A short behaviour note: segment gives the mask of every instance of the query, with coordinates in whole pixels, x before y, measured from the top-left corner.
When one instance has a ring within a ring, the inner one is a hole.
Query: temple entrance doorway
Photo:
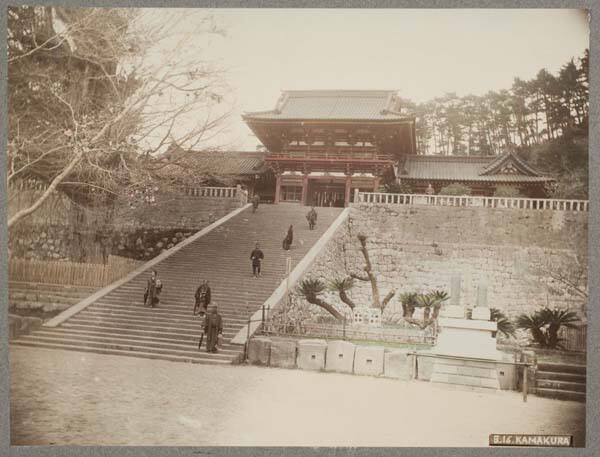
[[[327,207],[344,207],[344,200],[345,188],[344,184],[327,183],[311,180],[308,187],[308,193],[307,204],[312,206]]]

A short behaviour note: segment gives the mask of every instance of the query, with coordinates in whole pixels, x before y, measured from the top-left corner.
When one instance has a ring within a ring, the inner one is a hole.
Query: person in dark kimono
[[[313,230],[316,224],[317,218],[317,213],[313,206],[312,208],[311,206],[311,210],[308,212],[306,217],[308,221],[310,231],[311,230]]]
[[[261,263],[264,258],[264,255],[262,251],[259,247],[259,243],[256,243],[255,248],[252,252],[250,256],[252,263],[253,277],[258,278],[261,274]]]
[[[222,317],[218,314],[216,306],[212,306],[210,312],[206,315],[205,319],[204,328],[204,332],[206,339],[206,344],[207,352],[212,353],[217,353],[217,346],[219,339],[219,335],[222,335],[223,331]]]
[[[196,315],[200,309],[200,315],[204,315],[211,301],[211,290],[208,281],[204,280],[202,284],[197,288],[195,295],[195,304],[193,314]]]
[[[255,194],[252,199],[253,210],[253,214],[258,208],[258,204],[259,205],[260,198],[258,194]]]
[[[158,297],[162,289],[162,284],[158,277],[156,270],[152,270],[151,275],[147,282],[147,286],[144,295],[144,306],[156,307],[160,301]]]
[[[294,226],[290,225],[286,236],[283,241],[283,249],[285,250],[289,250],[292,244],[293,240],[293,227]]]

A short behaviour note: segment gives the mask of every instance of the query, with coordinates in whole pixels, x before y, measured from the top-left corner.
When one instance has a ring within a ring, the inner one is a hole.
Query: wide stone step
[[[154,315],[168,314],[172,313],[184,316],[192,316],[194,304],[188,302],[160,301],[157,306],[153,307],[145,306],[140,302],[120,300],[112,302],[98,302],[89,306],[98,309],[105,309],[115,311],[122,309],[136,310],[141,315],[152,313]],[[234,317],[240,317],[249,315],[255,312],[261,306],[256,303],[250,303],[241,305],[236,302],[232,303],[214,301],[208,306],[218,306],[219,314]]]
[[[549,372],[566,373],[570,373],[584,375],[586,374],[586,367],[585,365],[548,363],[542,362],[543,363],[538,363],[537,367],[539,371]]]
[[[87,329],[99,332],[104,331],[113,333],[116,332],[121,332],[122,334],[135,335],[155,336],[163,338],[174,337],[198,338],[202,332],[201,330],[194,331],[182,330],[176,328],[172,329],[161,329],[156,327],[136,328],[128,328],[122,325],[89,323],[69,322],[62,323],[62,327],[66,328]],[[236,334],[237,330],[228,332],[224,331],[224,337],[227,342],[232,336]]]
[[[35,333],[43,332],[48,335],[57,335],[59,334],[75,336],[86,336],[106,338],[124,338],[142,342],[155,343],[167,343],[180,344],[188,346],[197,346],[199,339],[199,335],[192,336],[178,335],[160,337],[158,336],[150,336],[131,334],[125,334],[118,332],[112,332],[108,330],[96,331],[88,329],[66,328],[59,327],[48,330],[40,330]],[[239,345],[230,344],[224,339],[223,349],[239,350]]]
[[[78,345],[75,346],[66,344],[56,343],[48,343],[28,341],[12,341],[11,344],[21,346],[36,347],[50,349],[56,349],[103,354],[112,355],[118,355],[134,357],[140,357],[152,359],[173,361],[180,362],[208,364],[216,364],[220,365],[231,364],[234,359],[227,359],[217,358],[212,354],[199,352],[197,356],[181,356],[165,353],[161,354],[141,351],[131,351],[102,348],[96,348]]]
[[[127,325],[131,324],[155,327],[156,326],[168,328],[177,328],[189,330],[199,330],[204,326],[203,319],[197,318],[188,322],[180,319],[163,319],[141,316],[123,316],[107,314],[103,315],[98,315],[86,311],[79,314],[75,321],[88,321],[112,323],[121,323]],[[236,322],[226,322],[223,329],[227,330],[232,327],[241,327],[244,323],[243,319]]]
[[[153,343],[137,340],[118,338],[101,338],[88,336],[61,334],[36,333],[35,335],[27,335],[19,338],[19,341],[38,341],[48,343],[52,343],[59,342],[63,344],[81,345],[92,347],[126,350],[143,350],[154,353],[166,353],[180,355],[184,355],[195,354],[199,351],[197,347],[198,343],[186,345],[179,344]],[[229,345],[228,348],[220,348],[217,354],[220,358],[225,358],[237,355],[240,349]],[[205,341],[202,347],[205,351]]]
[[[154,323],[155,324],[149,323],[149,324],[118,320],[119,319],[104,319],[76,318],[70,319],[73,323],[99,326],[104,326],[110,328],[120,328],[122,331],[137,330],[171,332],[172,333],[179,332],[183,334],[194,335],[199,335],[202,331],[203,327],[200,325],[174,325]],[[238,332],[240,327],[231,326],[228,328],[224,328],[223,335],[227,338],[233,337]]]
[[[536,373],[536,379],[549,380],[553,380],[571,382],[586,383],[586,376],[584,375],[572,373],[563,373],[557,372],[539,371],[539,369]]]
[[[139,316],[141,318],[161,320],[160,319],[186,321],[203,321],[203,317],[198,314],[194,316],[191,310],[186,309],[182,310],[171,310],[160,313],[156,312],[161,308],[151,308],[146,312],[136,312],[135,310],[123,309],[112,307],[99,307],[87,309],[74,316],[94,315],[97,317],[113,317],[134,318]],[[246,324],[250,313],[232,311],[219,312],[223,318],[224,325],[241,324]]]
[[[199,320],[204,319],[198,316],[200,315],[193,316],[192,312],[182,313],[184,312],[178,313],[173,312],[160,315],[153,314],[152,316],[145,315],[134,310],[117,310],[104,308],[94,308],[90,307],[80,314],[93,315],[97,317],[109,316],[113,317],[134,318],[141,318],[147,321],[152,321],[185,322],[192,319]],[[237,323],[243,325],[248,321],[242,317],[227,317],[226,319],[228,324]],[[224,312],[220,314],[224,317]]]
[[[181,307],[178,309],[162,309],[159,307],[146,307],[138,304],[140,310],[104,306],[100,307],[91,307],[80,312],[74,315],[74,317],[86,315],[87,313],[98,316],[115,317],[120,316],[124,318],[131,318],[138,317],[141,319],[174,319],[184,322],[197,321],[201,322],[203,318],[198,314],[194,315],[191,308],[187,307]],[[246,321],[250,313],[249,312],[234,310],[223,310],[219,308],[219,314],[223,317],[225,324],[236,321]],[[159,314],[159,310],[165,311]]]
[[[173,302],[165,303],[159,302],[158,306],[152,307],[145,306],[140,303],[135,303],[120,301],[118,302],[98,302],[91,305],[85,309],[104,310],[111,312],[120,312],[118,311],[137,313],[141,315],[146,315],[159,316],[163,315],[184,316],[191,318],[193,315],[194,303],[177,303]],[[258,307],[250,304],[239,305],[235,303],[216,303],[220,315],[226,315],[232,317],[243,317],[255,312]]]
[[[582,392],[586,392],[586,383],[570,382],[552,380],[536,379],[536,385],[538,388],[542,388],[560,390],[573,391]]]
[[[586,398],[586,394],[583,392],[562,390],[556,389],[540,388],[536,388],[536,395],[542,397],[555,399],[562,400],[585,402]]]
[[[248,291],[234,292],[230,294],[222,293],[211,295],[211,300],[218,303],[224,302],[237,303],[243,304],[247,301],[264,301],[263,298],[266,294],[264,284],[260,291]],[[142,302],[145,289],[140,289],[133,291],[120,291],[117,293],[112,293],[101,298],[99,302],[110,303],[138,303]],[[183,304],[187,303],[193,305],[195,301],[194,292],[189,293],[181,292],[170,292],[162,293],[158,296],[161,301],[166,301]],[[270,284],[266,287],[276,287]],[[281,281],[277,281],[277,285],[279,285]]]

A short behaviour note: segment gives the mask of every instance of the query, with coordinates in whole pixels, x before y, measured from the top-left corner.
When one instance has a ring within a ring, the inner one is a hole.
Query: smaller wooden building
[[[172,146],[158,160],[164,164],[158,169],[158,174],[165,179],[171,179],[174,184],[188,186],[219,186],[234,187],[239,184],[245,187],[251,195],[258,192],[263,200],[273,200],[275,183],[275,178],[265,161],[267,155],[266,151],[202,151],[186,150],[177,146]]]
[[[546,196],[545,185],[554,179],[546,176],[534,169],[512,152],[508,152],[498,156],[450,156],[428,155],[406,155],[399,161],[396,173],[399,182],[409,184],[414,193],[425,193],[430,183],[436,194],[440,192],[441,188],[454,183],[459,183],[471,187],[471,195],[492,196],[499,187],[507,186],[518,188],[523,196],[534,198],[541,198]]]

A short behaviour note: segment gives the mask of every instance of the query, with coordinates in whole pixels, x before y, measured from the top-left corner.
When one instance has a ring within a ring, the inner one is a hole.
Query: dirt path
[[[40,445],[202,445],[367,446],[487,446],[489,433],[523,433],[574,434],[578,445],[583,445],[585,404],[552,400],[530,396],[528,403],[523,403],[519,394],[511,392],[483,393],[455,390],[422,382],[410,382],[348,375],[250,367],[194,365],[134,358],[20,347],[11,347],[11,423],[13,444]]]

